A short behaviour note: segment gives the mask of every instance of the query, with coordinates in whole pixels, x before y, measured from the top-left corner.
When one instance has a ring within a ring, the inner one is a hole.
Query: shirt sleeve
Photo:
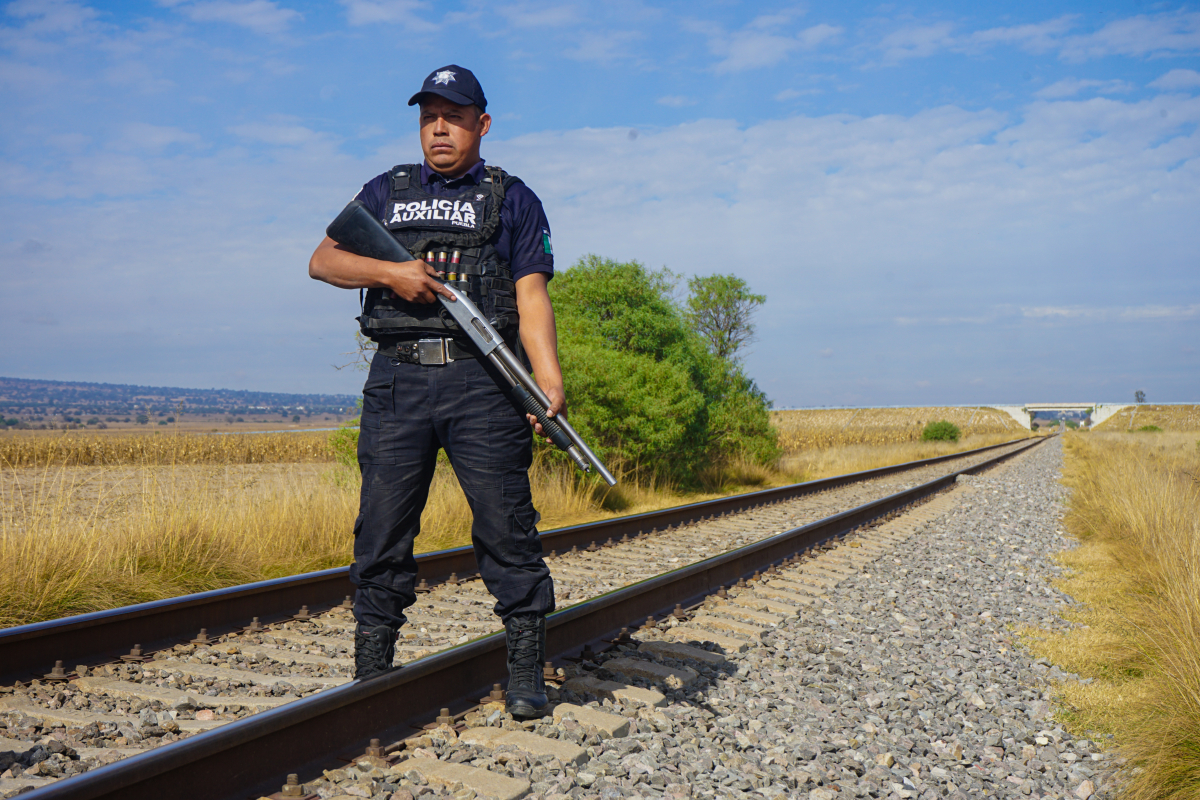
[[[514,282],[531,273],[546,273],[549,277],[553,275],[554,266],[550,227],[541,202],[533,192],[524,185],[516,185],[506,195],[506,206],[511,197],[512,220],[509,235],[510,266]]]
[[[353,199],[360,201],[371,214],[382,221],[385,217],[385,207],[388,195],[388,173],[383,173],[366,183]]]

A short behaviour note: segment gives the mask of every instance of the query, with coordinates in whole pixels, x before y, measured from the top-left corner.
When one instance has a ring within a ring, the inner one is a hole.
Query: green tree
[[[1146,397],[1145,392],[1139,389],[1135,391],[1135,402],[1139,404],[1145,403]]]
[[[744,280],[734,275],[693,276],[688,282],[689,294],[686,303],[688,321],[718,358],[735,360],[739,349],[753,340],[755,330],[752,320],[755,309],[767,300],[765,295],[753,294]]]
[[[590,254],[556,276],[550,287],[559,327],[560,355],[566,379],[572,423],[601,454],[647,477],[654,475],[687,484],[695,482],[701,469],[738,456],[766,464],[779,456],[775,435],[769,424],[769,406],[764,395],[731,359],[718,357],[689,322],[688,312],[671,299],[677,278],[667,270],[652,271],[637,262],[617,262]]]

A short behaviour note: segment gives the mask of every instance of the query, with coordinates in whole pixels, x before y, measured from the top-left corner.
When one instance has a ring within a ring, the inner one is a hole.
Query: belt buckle
[[[449,358],[446,346],[446,339],[442,338],[417,340],[418,348],[419,363],[423,365],[443,365],[454,359]]]

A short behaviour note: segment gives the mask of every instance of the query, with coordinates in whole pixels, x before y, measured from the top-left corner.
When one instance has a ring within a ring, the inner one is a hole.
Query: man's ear
[[[481,137],[487,134],[490,129],[491,117],[488,113],[485,112],[480,114],[479,118],[480,132]]]

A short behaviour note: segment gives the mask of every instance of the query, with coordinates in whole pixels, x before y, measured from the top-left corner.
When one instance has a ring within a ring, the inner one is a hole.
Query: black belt
[[[408,363],[427,365],[440,365],[460,360],[477,357],[475,353],[454,339],[441,337],[426,339],[401,341],[379,345],[378,352],[383,356]]]

